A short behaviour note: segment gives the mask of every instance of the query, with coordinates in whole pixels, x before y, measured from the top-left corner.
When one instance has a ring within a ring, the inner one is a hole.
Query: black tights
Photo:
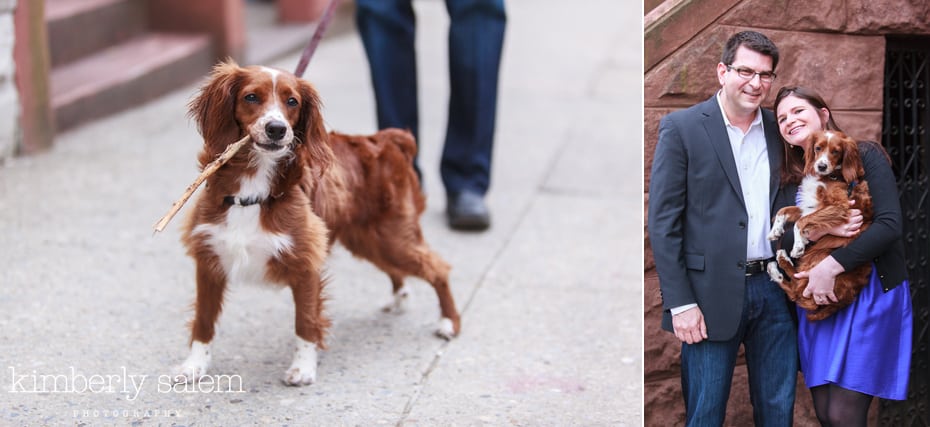
[[[834,384],[821,385],[810,389],[812,396],[815,412],[821,426],[863,427],[867,426],[868,411],[874,396],[842,388]]]

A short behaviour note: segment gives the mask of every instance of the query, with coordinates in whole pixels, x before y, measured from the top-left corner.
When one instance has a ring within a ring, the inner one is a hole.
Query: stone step
[[[100,50],[111,47],[141,35],[148,30],[146,0],[46,0],[45,13],[48,35],[51,66],[55,67],[74,61]]]
[[[58,131],[64,131],[91,120],[105,116],[145,102],[164,94],[182,85],[190,83],[207,74],[212,66],[212,54],[209,35],[185,35],[166,33],[148,33],[59,67],[55,67],[51,72],[52,106]]]

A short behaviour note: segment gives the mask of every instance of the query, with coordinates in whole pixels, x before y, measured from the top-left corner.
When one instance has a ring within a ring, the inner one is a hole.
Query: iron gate
[[[930,154],[928,134],[930,125],[930,38],[888,38],[886,48],[882,142],[892,159],[899,191],[904,222],[904,238],[912,298],[914,325],[913,346],[908,401],[882,401],[879,418],[882,426],[930,426],[930,375],[930,343],[930,264],[930,221],[928,217],[930,189]]]

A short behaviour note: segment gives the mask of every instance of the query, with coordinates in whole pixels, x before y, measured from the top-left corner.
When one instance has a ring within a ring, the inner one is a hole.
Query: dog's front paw
[[[300,366],[292,366],[285,372],[285,376],[283,380],[286,385],[293,386],[302,386],[314,384],[316,377],[316,367]]]
[[[172,378],[174,384],[194,384],[207,374],[207,366],[186,363],[176,366],[173,369],[174,374]]]
[[[298,336],[296,347],[292,364],[287,370],[283,379],[284,383],[291,386],[301,386],[313,384],[316,380],[317,358],[317,347],[315,343],[306,341]]]
[[[191,350],[189,355],[183,363],[175,368],[173,377],[174,383],[194,383],[207,374],[211,360],[211,354],[209,345],[198,341],[193,341],[191,345]]]
[[[804,254],[805,250],[805,243],[798,241],[796,241],[792,249],[791,253],[791,257],[795,258],[799,258]]]
[[[408,288],[406,286],[402,286],[398,291],[393,294],[393,300],[382,308],[382,311],[386,313],[400,314],[404,312],[411,295]]]
[[[774,221],[770,232],[767,237],[767,240],[774,241],[781,237],[784,233],[784,225],[786,221],[784,215],[777,215]]]
[[[450,340],[456,336],[458,332],[456,329],[455,324],[452,319],[446,318],[441,318],[439,325],[435,333],[438,336],[443,339]]]

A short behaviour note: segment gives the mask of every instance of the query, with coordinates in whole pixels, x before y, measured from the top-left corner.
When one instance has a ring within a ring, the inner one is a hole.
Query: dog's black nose
[[[282,139],[285,135],[287,131],[287,125],[283,122],[277,120],[273,120],[266,124],[265,129],[266,134],[270,139],[274,141],[278,141]]]
[[[827,165],[823,164],[818,164],[817,167],[818,172],[822,172],[820,173],[826,172],[827,168]]]

